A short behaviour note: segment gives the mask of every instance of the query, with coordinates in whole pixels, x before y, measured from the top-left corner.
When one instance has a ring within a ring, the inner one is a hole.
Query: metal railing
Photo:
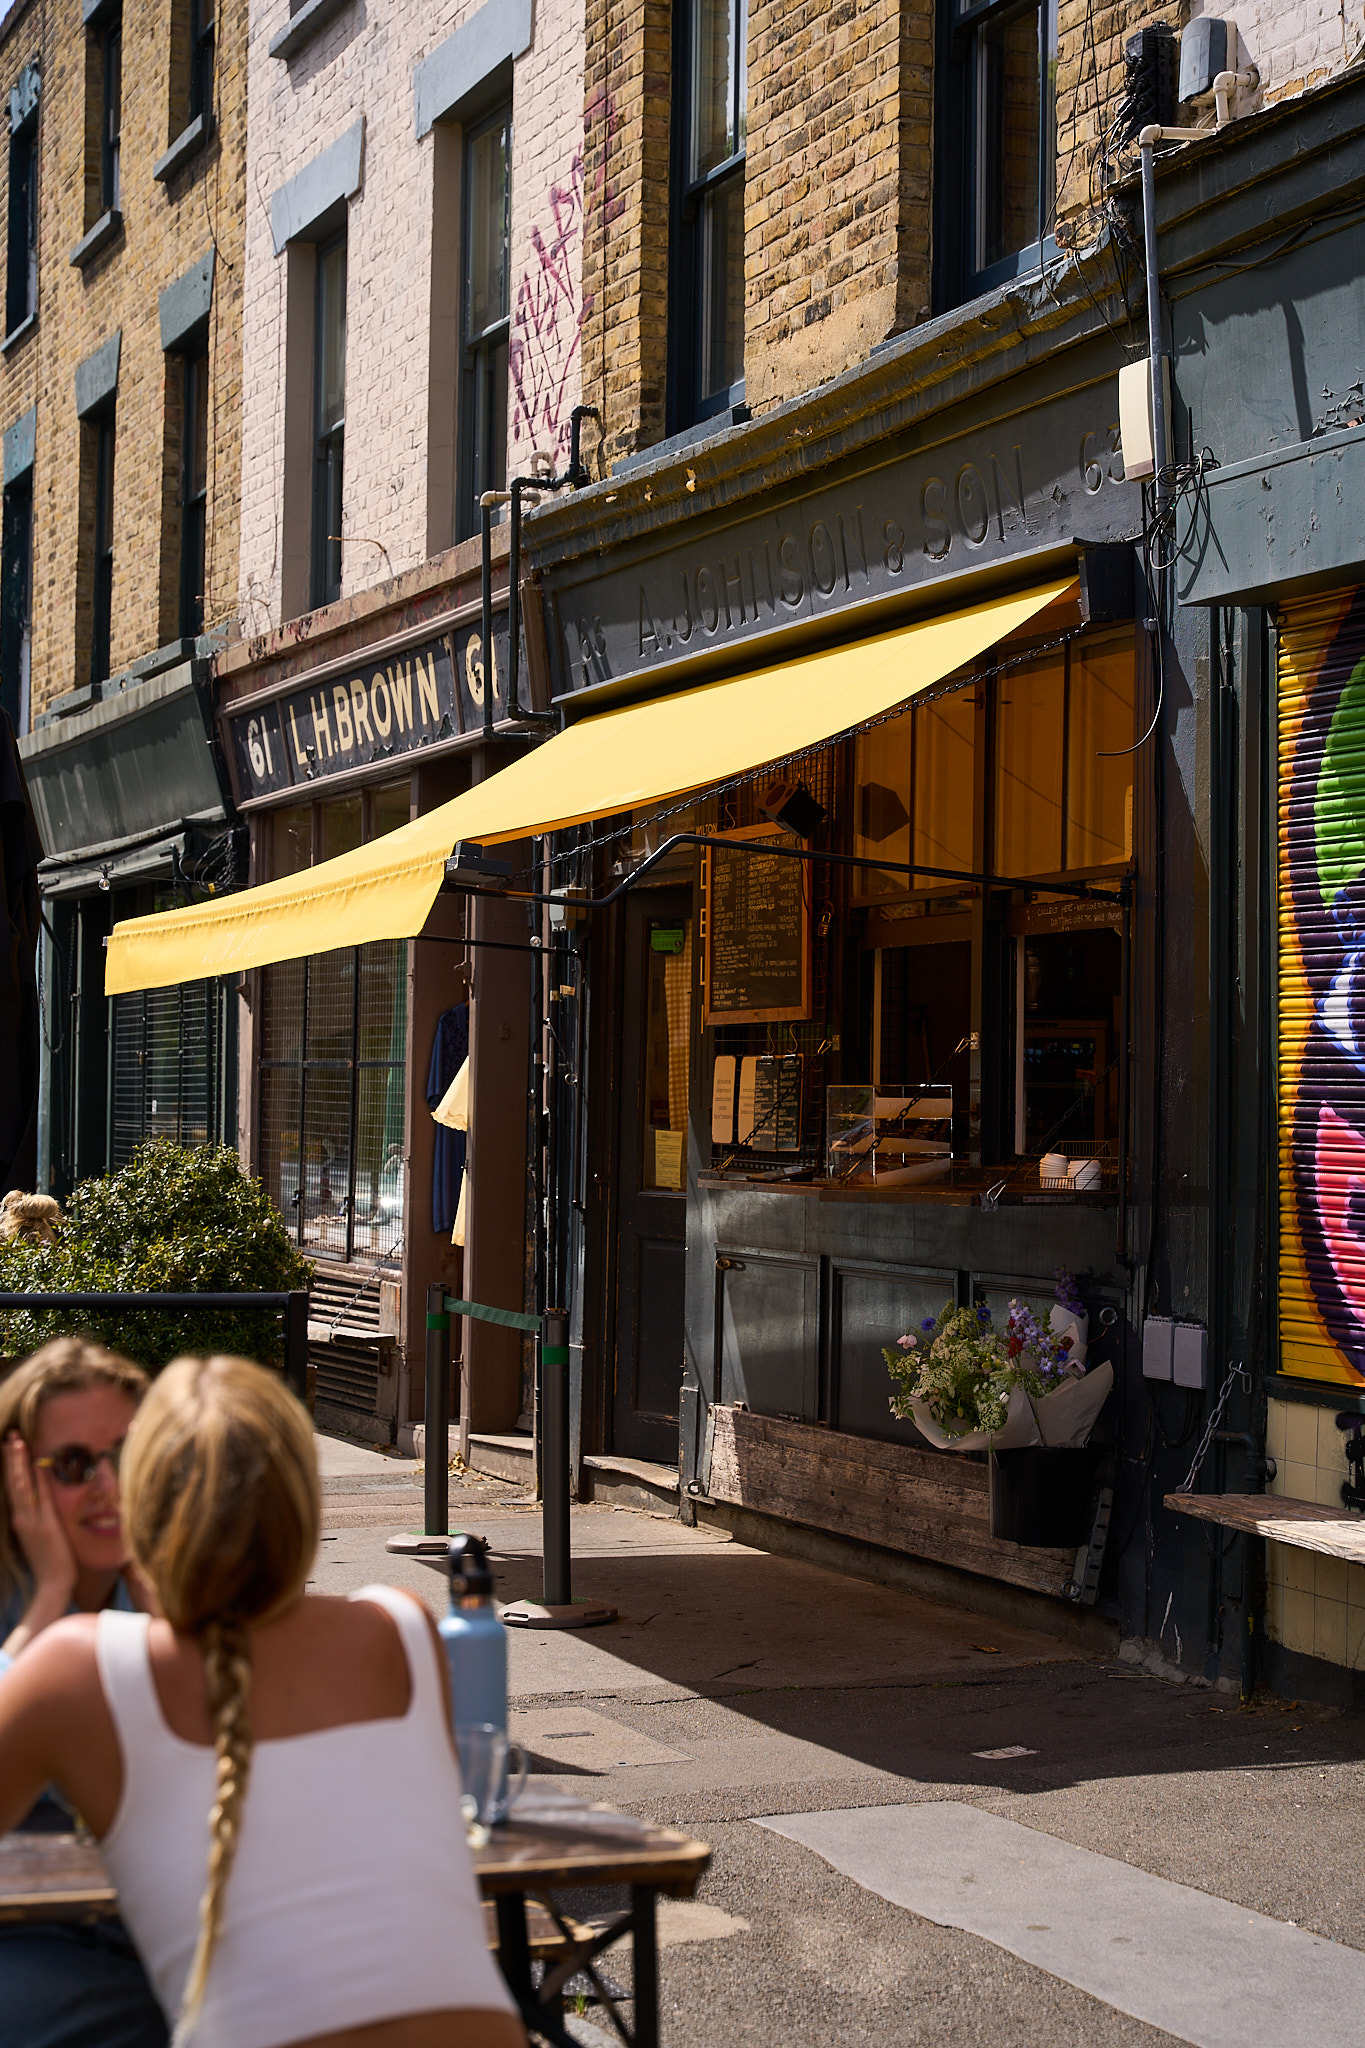
[[[282,1292],[197,1292],[121,1291],[0,1293],[0,1309],[41,1313],[57,1310],[113,1310],[197,1313],[210,1310],[240,1312],[263,1311],[281,1315],[284,1323],[286,1381],[301,1400],[307,1399],[308,1293],[307,1289]]]

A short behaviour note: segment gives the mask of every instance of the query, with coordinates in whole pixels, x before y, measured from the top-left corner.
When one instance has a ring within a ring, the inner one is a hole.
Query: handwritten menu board
[[[794,847],[800,841],[779,827],[762,826],[723,835],[745,849],[731,853],[714,847],[707,850],[703,881],[705,1018],[708,1024],[805,1020],[810,1016],[810,879],[808,863],[762,851],[765,839]]]

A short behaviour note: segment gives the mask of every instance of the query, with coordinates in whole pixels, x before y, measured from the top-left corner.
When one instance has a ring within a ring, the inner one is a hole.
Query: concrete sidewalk
[[[1043,1635],[748,1548],[719,1534],[617,1509],[587,1505],[573,1510],[574,1591],[618,1606],[617,1625],[579,1634],[519,1631],[511,1637],[512,1731],[555,1782],[704,1836],[716,1853],[697,1908],[665,1908],[662,1983],[667,2048],[700,2048],[722,2032],[762,2047],[859,2042],[1083,2048],[1177,2040],[1217,2044],[1208,2015],[1218,2009],[1220,1902],[1365,1952],[1365,1888],[1359,1883],[1365,1730],[1359,1717],[1273,1703],[1245,1712],[1228,1696],[1167,1682]],[[446,1601],[441,1571],[383,1551],[390,1530],[421,1525],[420,1479],[395,1461],[347,1451],[365,1464],[329,1471],[317,1589],[342,1593],[373,1579],[411,1586],[439,1614]],[[990,1922],[920,1899],[923,1851],[893,1813],[929,1800],[999,1816],[1053,1843],[1047,1878],[997,1883],[1005,1904]],[[452,1479],[452,1518],[489,1537],[503,1599],[540,1591],[539,1510],[498,1481]],[[1155,1952],[1149,1967],[1170,1977],[1157,2028],[1107,1957],[1150,1934],[1129,1895],[1152,1901],[1151,1929],[1176,1918],[1190,1928],[1189,1954],[1177,1963]],[[1242,2027],[1241,2048],[1292,2033],[1296,2048],[1330,2048],[1365,2035],[1365,2010],[1356,2004],[1333,2032],[1299,2000],[1290,2027],[1267,2008],[1264,2035]],[[1052,1895],[1066,1896],[1075,1940],[1048,1946]],[[1350,1983],[1356,1959],[1318,1943],[1315,1953],[1339,1964],[1332,1983]],[[1132,1894],[1118,1865],[1163,1881]]]

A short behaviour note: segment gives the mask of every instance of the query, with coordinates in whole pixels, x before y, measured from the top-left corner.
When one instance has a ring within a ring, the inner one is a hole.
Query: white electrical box
[[[1119,426],[1125,480],[1148,478],[1154,474],[1150,365],[1149,359],[1144,357],[1121,367],[1119,374]],[[1170,359],[1161,357],[1169,438],[1170,404]]]
[[[1176,1322],[1173,1326],[1172,1359],[1172,1379],[1177,1386],[1204,1391],[1207,1384],[1207,1331],[1203,1326],[1188,1322]]]
[[[1148,1317],[1143,1324],[1143,1375],[1145,1379],[1169,1382],[1172,1378],[1173,1360],[1173,1335],[1175,1326],[1170,1318]]]

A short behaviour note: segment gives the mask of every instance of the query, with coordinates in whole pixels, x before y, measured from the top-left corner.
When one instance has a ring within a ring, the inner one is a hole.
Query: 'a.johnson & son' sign
[[[483,728],[483,669],[481,633],[476,624],[376,660],[358,660],[355,670],[304,683],[286,694],[227,710],[225,725],[242,802],[389,760]],[[505,717],[506,621],[494,632],[494,705],[496,718]]]

